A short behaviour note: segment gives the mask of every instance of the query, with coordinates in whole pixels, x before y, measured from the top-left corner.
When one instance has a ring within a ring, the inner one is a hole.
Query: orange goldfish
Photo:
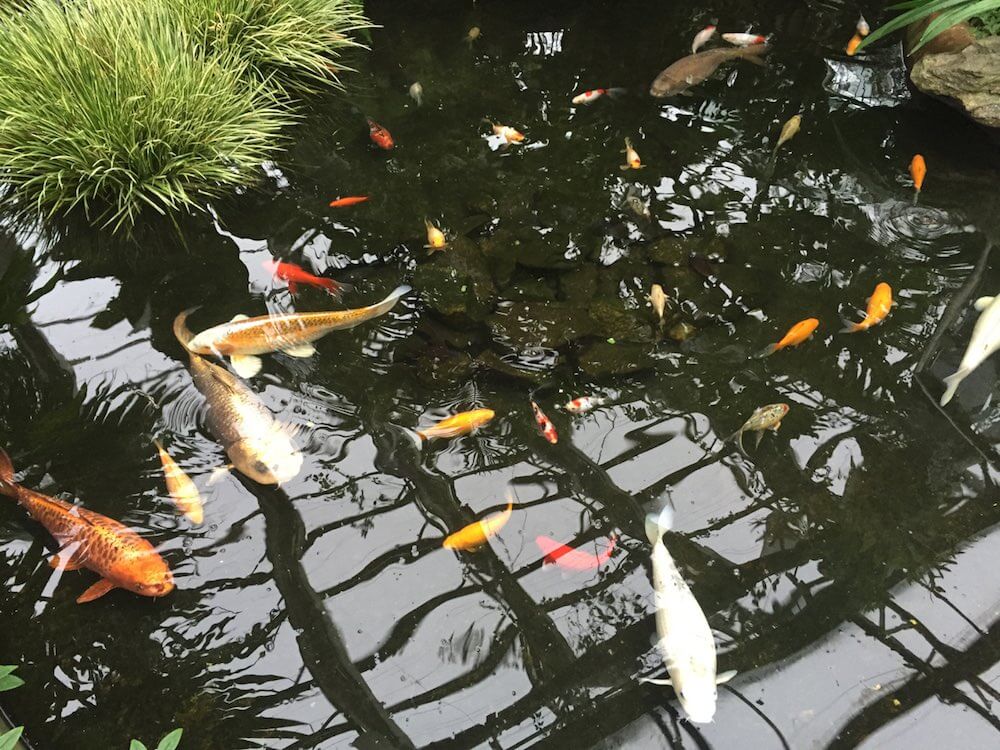
[[[893,304],[892,289],[886,282],[880,282],[869,299],[864,319],[859,322],[847,325],[841,332],[851,333],[866,330],[882,322],[887,316]]]
[[[914,197],[914,203],[916,203],[919,194],[926,174],[926,166],[924,158],[921,154],[916,154],[912,159],[910,165],[910,173],[914,183],[915,192]]]
[[[820,322],[815,318],[808,318],[797,323],[790,329],[779,342],[769,345],[759,352],[756,356],[761,358],[766,357],[784,348],[797,346],[802,343],[810,337],[818,326]]]
[[[369,196],[348,196],[333,200],[329,204],[330,207],[347,207],[356,205],[365,202],[369,200]]]
[[[159,441],[154,441],[160,458],[168,491],[177,507],[193,524],[200,525],[204,518],[203,506],[200,495],[194,483],[166,451]]]
[[[845,49],[846,54],[849,56],[854,56],[862,40],[862,36],[860,34],[856,33],[849,41]]]
[[[429,219],[425,218],[425,224],[428,243],[424,246],[429,250],[428,255],[432,254],[437,250],[442,250],[447,247],[447,240],[445,234],[430,221]]]
[[[507,506],[504,511],[487,517],[468,525],[446,537],[443,542],[443,547],[447,549],[472,551],[479,548],[490,538],[496,535],[499,531],[508,521],[512,512],[512,501],[508,500]]]
[[[366,118],[369,128],[369,135],[372,142],[377,146],[383,150],[392,150],[394,147],[394,140],[391,134],[387,129],[370,118]]]
[[[520,132],[514,128],[509,126],[500,124],[487,120],[491,126],[494,135],[503,138],[506,144],[519,143],[525,141],[525,136]]]
[[[625,148],[622,152],[626,154],[626,163],[620,166],[620,170],[637,169],[645,168],[644,167],[637,152],[634,148],[630,139],[631,138],[625,138]]]
[[[495,415],[494,410],[484,408],[462,412],[446,418],[429,428],[422,430],[417,430],[416,434],[420,441],[427,441],[437,438],[448,439],[468,434],[473,432],[493,419]]]
[[[115,588],[121,588],[143,596],[160,597],[169,594],[175,587],[170,569],[151,544],[127,527],[105,516],[25,488],[14,482],[14,472],[9,456],[0,448],[0,493],[13,499],[52,534],[60,546],[60,551],[50,562],[51,567],[72,570],[87,568],[102,577],[77,598],[77,603],[85,603],[98,598]]]

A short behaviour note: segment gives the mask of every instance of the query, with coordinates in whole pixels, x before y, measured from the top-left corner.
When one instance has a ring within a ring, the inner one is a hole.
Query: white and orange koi
[[[605,398],[590,396],[583,396],[571,400],[562,406],[568,412],[576,414],[583,414],[607,403]]]
[[[552,444],[558,443],[558,434],[553,424],[537,404],[532,399],[531,404],[535,419],[541,431],[543,437]]]

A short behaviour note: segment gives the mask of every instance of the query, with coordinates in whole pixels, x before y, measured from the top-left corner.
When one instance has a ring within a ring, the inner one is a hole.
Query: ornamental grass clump
[[[348,35],[372,28],[363,13],[360,0],[151,0],[175,7],[185,28],[189,29],[197,43],[208,52],[233,54],[243,60],[261,76],[270,78],[280,92],[286,94],[316,90],[324,85],[340,86],[337,72],[350,69],[339,64],[342,52],[364,46]]]
[[[273,88],[248,67],[248,62],[224,51],[199,53],[170,3],[133,0],[35,0],[0,19],[0,179],[6,186],[5,204],[16,211],[49,214],[81,208],[89,219],[117,228],[133,224],[145,208],[161,212],[202,207],[202,201],[257,180],[261,162],[272,157],[280,143],[280,131],[293,119],[286,106],[276,101]]]

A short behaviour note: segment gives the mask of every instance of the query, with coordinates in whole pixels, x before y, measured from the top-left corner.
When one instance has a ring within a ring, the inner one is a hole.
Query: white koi
[[[663,535],[672,526],[672,513],[668,506],[659,515],[651,514],[646,518],[646,532],[652,547],[651,559],[658,647],[670,678],[666,680],[643,679],[642,681],[660,685],[671,684],[685,712],[693,723],[711,723],[716,710],[717,684],[728,681],[735,675],[735,671],[716,675],[716,654],[714,637],[704,614],[663,543]]]
[[[958,371],[944,379],[947,389],[939,402],[943,407],[952,399],[960,383],[984,361],[1000,348],[1000,295],[991,297],[982,297],[974,303],[975,309],[981,313],[976,323],[969,343],[960,365]]]

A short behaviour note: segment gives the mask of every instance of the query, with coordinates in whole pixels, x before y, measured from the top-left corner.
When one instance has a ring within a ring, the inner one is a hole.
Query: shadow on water
[[[736,64],[678,100],[652,101],[644,93],[658,70],[682,55],[711,14],[696,7],[627,3],[372,3],[373,44],[343,100],[316,97],[281,162],[263,165],[261,187],[174,223],[147,222],[127,241],[72,224],[45,233],[10,226],[0,245],[0,438],[25,484],[118,518],[153,540],[175,570],[179,590],[155,602],[116,592],[86,606],[72,603],[94,574],[49,569],[50,538],[12,505],[0,515],[3,663],[18,664],[27,686],[4,694],[5,709],[46,749],[101,750],[184,726],[185,748],[490,747],[906,747],[913,733],[973,748],[996,744],[997,730],[997,461],[1000,414],[994,362],[983,363],[944,410],[937,406],[942,378],[957,366],[975,320],[967,301],[997,288],[997,157],[984,137],[948,112],[902,93],[899,53],[843,56],[858,8],[834,1],[793,7],[732,2],[711,10],[724,28],[772,32],[777,42],[766,69]],[[250,386],[296,434],[306,465],[278,490],[230,474],[208,483],[226,456],[205,430],[202,404],[169,326],[178,311],[198,304],[197,326],[270,311],[328,309],[330,300],[314,289],[293,297],[261,265],[278,257],[355,285],[344,304],[359,307],[405,281],[417,290],[379,321],[326,337],[310,360],[270,354]],[[740,672],[722,691],[713,724],[688,723],[668,689],[638,683],[663,667],[650,641],[654,627],[644,515],[672,504],[677,525],[664,539],[717,634],[720,669]],[[161,438],[204,495],[206,522],[197,528],[173,511],[151,443]],[[469,438],[415,447],[405,431],[477,405],[495,409],[498,418]],[[544,563],[537,535],[592,551],[614,534],[618,545],[600,570],[572,572]],[[504,507],[508,491],[516,497],[510,522],[476,553],[443,550],[443,536]],[[783,428],[743,455],[726,440],[759,404],[791,403]],[[886,322],[864,335],[836,334],[882,279],[892,284],[898,304]],[[822,321],[812,341],[764,360],[749,357],[808,314]],[[525,146],[504,149],[489,141],[483,116],[524,130]],[[570,97],[593,86],[626,86],[628,96],[572,108]],[[365,114],[390,127],[398,148],[385,154],[369,147]],[[915,206],[905,166],[918,150],[930,165],[924,192]],[[584,393],[607,396],[608,405],[571,418],[557,405]],[[450,231],[450,250],[426,256],[423,217]],[[561,436],[553,446],[537,434],[528,394],[540,402]],[[658,282],[671,300],[665,325],[655,323],[645,297]],[[803,129],[767,164],[782,122],[801,112]],[[619,171],[624,137],[634,140],[647,169]],[[372,199],[350,210],[326,208],[332,198],[360,193]],[[629,193],[649,205],[650,219],[628,208]],[[418,79],[426,95],[419,109],[406,91]],[[471,47],[462,40],[472,25],[483,30]]]

